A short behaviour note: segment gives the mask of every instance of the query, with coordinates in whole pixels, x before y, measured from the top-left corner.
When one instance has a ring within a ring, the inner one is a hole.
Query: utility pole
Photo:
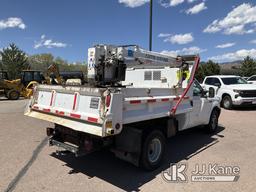
[[[149,51],[152,51],[152,23],[153,9],[153,0],[150,0],[150,16],[149,31]]]

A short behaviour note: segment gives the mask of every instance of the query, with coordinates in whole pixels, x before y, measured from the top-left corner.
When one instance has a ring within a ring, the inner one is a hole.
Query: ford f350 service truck
[[[33,97],[30,101],[25,115],[50,122],[55,124],[55,128],[47,128],[47,133],[50,145],[55,145],[73,153],[77,156],[84,155],[103,148],[109,148],[117,157],[149,170],[153,170],[159,166],[163,157],[166,138],[173,136],[179,131],[201,125],[205,126],[206,131],[213,132],[217,129],[220,112],[219,100],[215,97],[213,88],[206,92],[194,78],[200,59],[198,55],[173,57],[154,52],[144,50],[134,45],[125,46],[97,45],[88,50],[88,72],[89,84],[84,86],[39,85],[35,88]]]

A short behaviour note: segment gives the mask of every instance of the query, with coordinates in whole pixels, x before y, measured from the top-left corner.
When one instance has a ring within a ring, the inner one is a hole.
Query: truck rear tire
[[[215,109],[214,109],[211,114],[209,122],[210,123],[206,126],[208,134],[209,133],[215,133],[217,130],[218,126],[218,122],[219,114],[217,110]]]
[[[230,96],[229,95],[225,95],[227,96],[223,96],[225,97],[223,98],[221,103],[223,107],[223,108],[228,110],[232,109],[232,101]]]
[[[17,91],[13,90],[9,90],[7,93],[7,98],[10,100],[18,100],[20,96],[20,93]]]
[[[148,133],[143,140],[142,147],[142,149],[140,161],[140,166],[146,170],[151,171],[159,167],[161,164],[163,158],[165,147],[165,138],[162,132],[158,130],[153,130],[153,131]]]

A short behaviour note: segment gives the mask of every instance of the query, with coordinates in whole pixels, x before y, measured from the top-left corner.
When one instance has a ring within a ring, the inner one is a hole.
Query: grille
[[[243,90],[245,91],[241,91],[240,94],[241,97],[256,97],[256,90]]]

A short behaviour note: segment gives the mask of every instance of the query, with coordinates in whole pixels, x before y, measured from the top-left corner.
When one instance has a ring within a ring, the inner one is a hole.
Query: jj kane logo
[[[238,166],[224,166],[216,164],[201,164],[203,165],[196,164],[194,167],[193,171],[191,173],[191,181],[194,182],[233,182],[238,181],[239,177],[240,169]],[[184,163],[180,163],[176,164],[171,164],[169,169],[165,171],[162,172],[162,176],[165,181],[170,182],[188,182],[187,172],[188,164]]]

